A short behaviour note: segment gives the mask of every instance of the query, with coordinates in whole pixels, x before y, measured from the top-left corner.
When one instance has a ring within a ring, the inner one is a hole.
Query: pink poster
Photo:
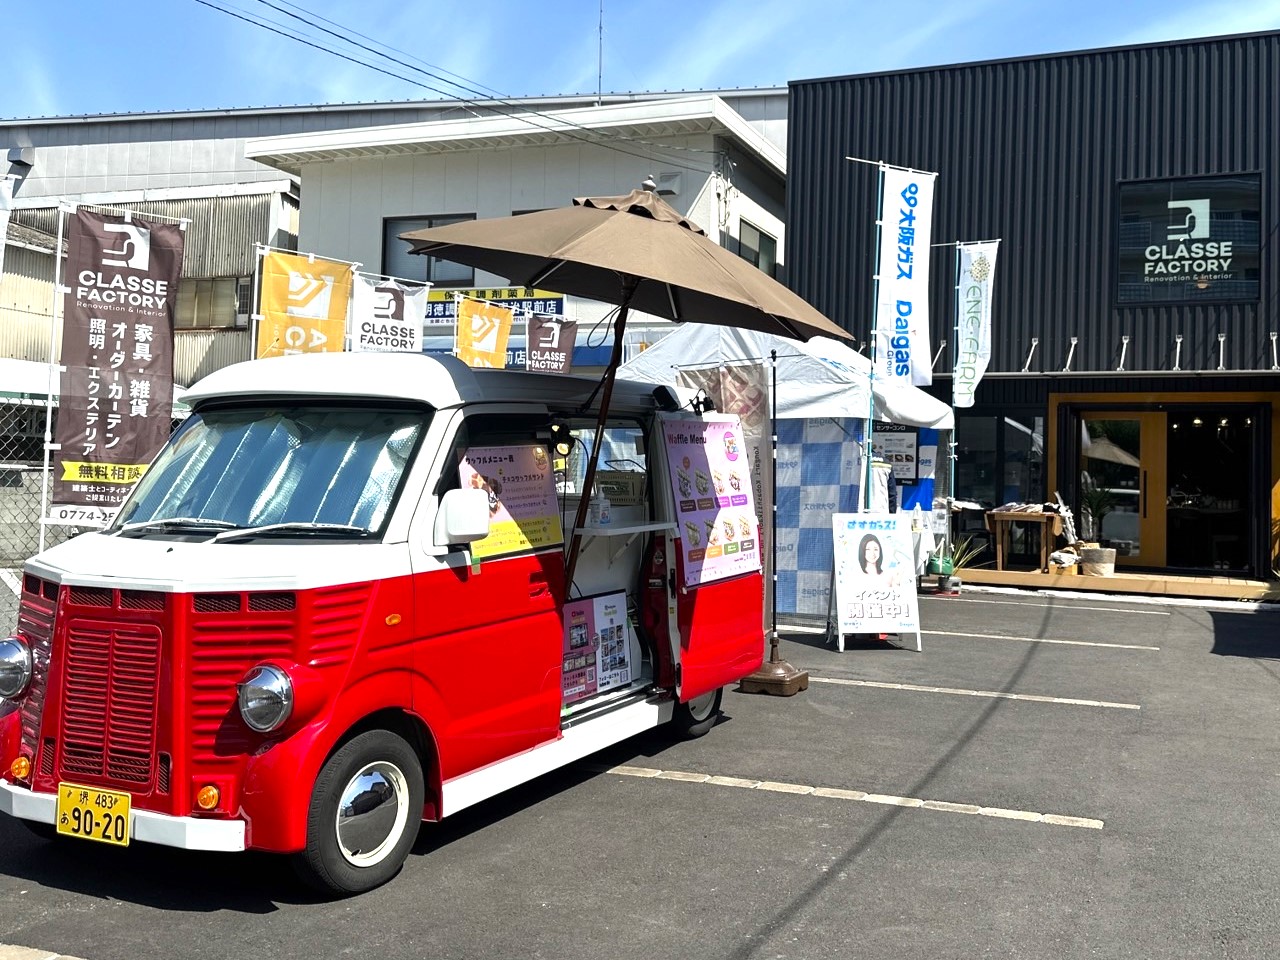
[[[759,533],[752,492],[751,473],[741,423],[736,415],[701,418],[664,418],[663,424],[671,484],[676,510],[679,541],[683,553],[685,586],[695,585],[760,570],[761,562]]]
[[[595,694],[630,684],[632,677],[630,632],[626,609],[626,593],[619,592],[603,596],[568,601],[563,608],[564,634],[562,680],[563,702],[566,706]]]

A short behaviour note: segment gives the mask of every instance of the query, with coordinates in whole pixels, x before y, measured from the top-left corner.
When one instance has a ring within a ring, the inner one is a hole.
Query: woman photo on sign
[[[874,534],[869,533],[863,536],[859,544],[857,555],[859,567],[864,577],[877,586],[893,587],[898,585],[897,573],[891,561],[888,565],[889,569],[885,570],[886,562],[885,551],[880,539]]]

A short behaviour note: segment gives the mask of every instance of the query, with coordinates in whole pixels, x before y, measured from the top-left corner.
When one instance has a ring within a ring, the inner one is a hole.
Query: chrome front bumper
[[[137,809],[131,811],[131,840],[191,850],[230,852],[245,850],[245,825],[243,821],[212,820],[170,816]],[[55,823],[57,799],[54,794],[36,793],[0,779],[0,812],[24,819],[50,824]]]

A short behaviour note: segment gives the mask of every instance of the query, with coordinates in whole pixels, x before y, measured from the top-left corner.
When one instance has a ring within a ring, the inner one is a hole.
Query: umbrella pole
[[[744,693],[763,693],[788,697],[808,688],[809,674],[799,670],[780,657],[777,617],[777,431],[777,350],[772,350],[771,356],[770,424],[771,442],[771,500],[772,508],[770,538],[771,560],[769,574],[771,579],[770,604],[769,658],[759,669],[741,680],[739,688]]]
[[[613,350],[602,380],[600,403],[593,444],[574,521],[566,565],[566,596],[572,588],[577,562],[580,552],[582,531],[586,522],[601,450],[605,426],[609,411],[611,396],[617,369],[621,362],[624,333],[630,303],[638,284],[638,278],[628,277],[624,283],[622,300],[615,324]]]

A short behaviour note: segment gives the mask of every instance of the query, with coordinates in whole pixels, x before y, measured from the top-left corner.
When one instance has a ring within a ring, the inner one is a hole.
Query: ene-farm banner
[[[49,523],[105,526],[171,433],[173,377],[173,320],[185,240],[179,224],[158,223],[142,218],[105,215],[80,208],[70,221],[61,363],[65,367],[59,405]]]
[[[961,243],[958,248],[959,276],[957,287],[957,350],[953,381],[953,406],[958,407],[973,407],[975,391],[987,368],[991,354],[991,295],[999,240],[975,243]]]

